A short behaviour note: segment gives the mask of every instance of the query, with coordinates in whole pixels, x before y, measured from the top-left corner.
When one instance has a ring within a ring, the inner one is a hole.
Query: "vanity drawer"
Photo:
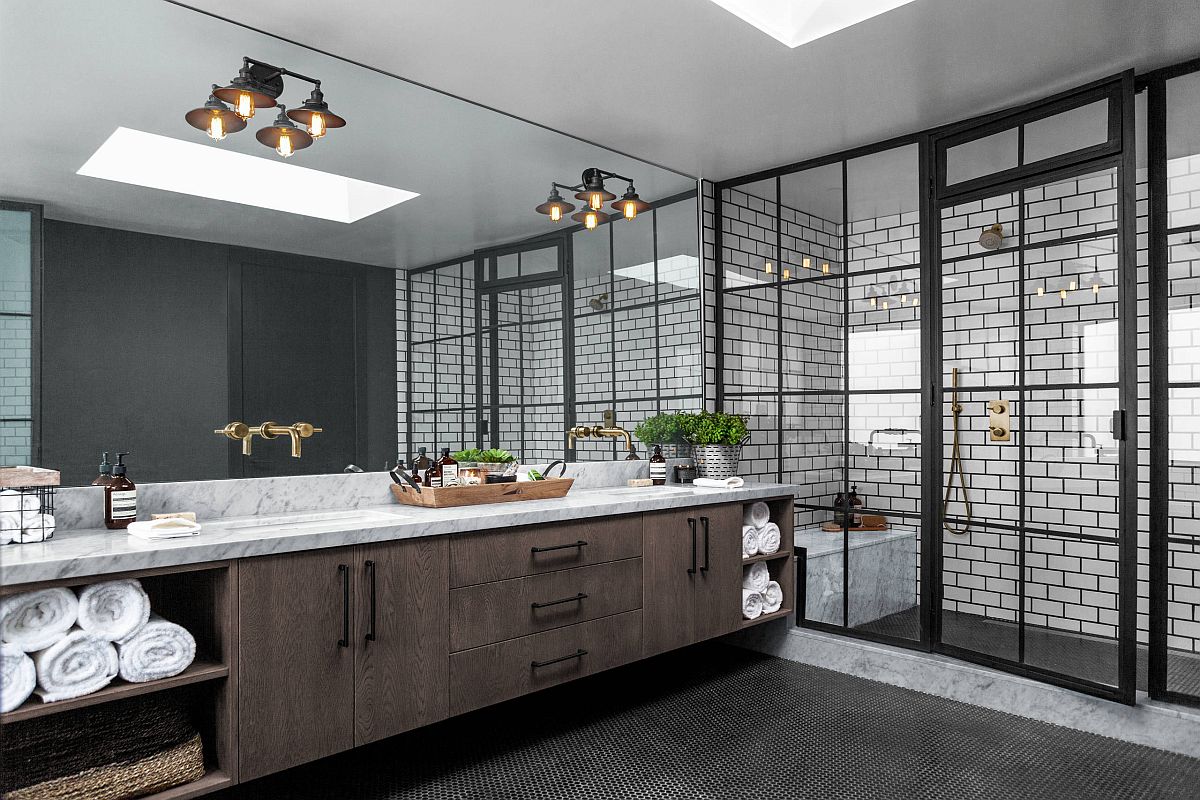
[[[568,523],[533,526],[502,532],[486,532],[450,537],[451,586],[460,587],[635,557],[642,555],[642,519],[640,514]]]
[[[460,651],[636,609],[642,606],[643,565],[641,557],[454,589],[449,592],[450,651]]]
[[[450,655],[450,714],[459,714],[628,663],[640,658],[642,629],[641,610],[620,614]]]

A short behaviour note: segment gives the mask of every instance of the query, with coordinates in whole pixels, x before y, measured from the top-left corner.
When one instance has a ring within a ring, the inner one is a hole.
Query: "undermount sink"
[[[652,486],[650,487],[604,487],[588,490],[588,494],[618,498],[627,498],[646,499],[658,497],[685,495],[692,494],[692,490],[687,488],[674,486]]]
[[[350,510],[348,511],[319,512],[266,516],[218,522],[213,525],[227,531],[248,530],[258,532],[267,532],[276,530],[299,531],[350,526],[362,528],[384,527],[406,518],[407,515],[376,511]]]

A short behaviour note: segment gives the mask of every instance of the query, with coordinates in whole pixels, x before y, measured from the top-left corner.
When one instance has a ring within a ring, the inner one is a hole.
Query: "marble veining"
[[[850,588],[847,625],[857,626],[918,605],[916,528],[899,525],[884,533],[849,533]],[[843,534],[823,532],[818,529],[807,529],[796,533],[796,546],[806,548],[805,575],[805,617],[810,620],[839,625],[843,624],[843,607],[846,590],[846,579],[843,561]]]

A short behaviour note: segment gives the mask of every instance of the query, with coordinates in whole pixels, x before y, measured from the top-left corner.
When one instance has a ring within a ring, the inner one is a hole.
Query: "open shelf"
[[[229,668],[225,665],[210,661],[197,660],[179,675],[143,683],[129,683],[118,678],[101,690],[81,697],[49,703],[44,703],[34,695],[17,709],[0,715],[0,724],[7,724],[156,692],[202,682],[226,678],[229,674]]]
[[[185,800],[211,793],[233,785],[232,777],[218,769],[213,769],[198,780],[146,796],[142,800]]]
[[[743,619],[741,623],[741,628],[746,628],[785,617],[792,612],[792,609],[784,607],[777,611],[769,614],[763,614],[752,620]]]
[[[781,559],[785,559],[791,557],[793,553],[786,551],[781,547],[780,551],[770,554],[760,554],[750,557],[744,557],[742,563],[746,565],[761,561],[773,561]]]

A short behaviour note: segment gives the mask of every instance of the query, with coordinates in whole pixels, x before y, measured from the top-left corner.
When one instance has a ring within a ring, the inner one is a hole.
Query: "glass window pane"
[[[610,225],[612,235],[614,292],[613,297],[614,306],[619,310],[628,305],[652,304],[655,300],[654,222],[652,214],[640,214],[633,220],[620,220]]]
[[[1029,123],[1024,126],[1024,163],[1027,164],[1108,142],[1109,102],[1107,98],[1059,114]]]
[[[723,283],[725,288],[764,285],[776,281],[780,272],[777,251],[775,180],[770,180],[723,190],[721,207]]]
[[[0,312],[29,313],[31,308],[31,240],[32,218],[30,213],[25,211],[0,210]]]
[[[844,281],[840,276],[832,279],[785,284],[783,294],[783,374],[785,390],[813,390],[836,391],[841,389],[844,378],[844,329],[843,325]]]
[[[914,144],[847,161],[848,256],[849,271],[918,265],[920,258],[919,202],[919,146]]]
[[[611,246],[608,226],[603,226],[599,231],[579,230],[572,235],[573,306],[575,316],[610,310],[612,306],[610,274],[610,254]]]
[[[821,275],[836,275],[842,273],[843,201],[842,162],[784,175],[780,180],[782,239],[781,267],[790,270],[790,278],[806,278]]]
[[[660,302],[676,297],[698,293],[701,285],[701,268],[698,252],[697,206],[695,199],[688,199],[654,209],[657,243],[657,276]]]
[[[851,390],[915,389],[920,387],[922,368],[920,346],[920,270],[915,268],[851,277],[849,293],[849,381]]]
[[[1167,81],[1167,119],[1168,225],[1173,228],[1200,224],[1200,73],[1194,73]]]
[[[1014,127],[1003,131],[967,142],[947,149],[945,154],[946,162],[946,184],[949,186],[1018,167],[1018,129]]]
[[[558,257],[558,248],[555,246],[533,250],[524,251],[519,254],[520,258],[519,273],[523,276],[545,273],[557,272],[559,268]]]
[[[749,393],[773,390],[778,387],[778,368],[779,348],[777,323],[778,305],[778,292],[774,288],[725,293],[724,302],[724,320],[722,341],[724,372],[722,378],[728,393]]]
[[[492,279],[499,280],[509,278],[517,277],[519,273],[519,258],[518,254],[513,253],[496,257],[494,267],[495,273]]]

